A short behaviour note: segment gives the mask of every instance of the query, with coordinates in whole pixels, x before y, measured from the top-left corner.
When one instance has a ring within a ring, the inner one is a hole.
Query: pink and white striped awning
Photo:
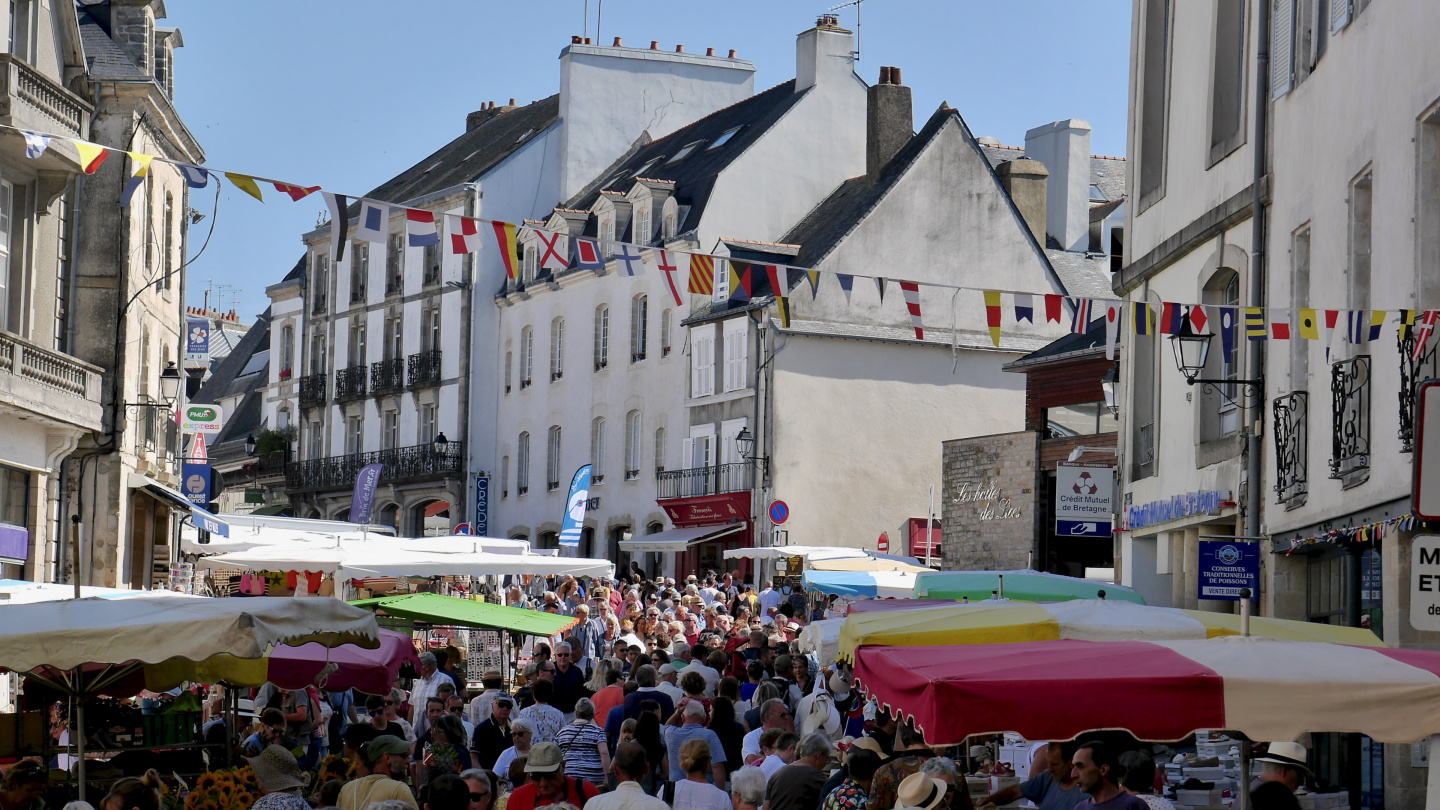
[[[1256,740],[1293,740],[1306,732],[1361,732],[1380,742],[1414,742],[1440,731],[1440,652],[1283,641],[1250,637],[1224,637],[1206,640],[1098,642],[1063,640],[1020,643],[918,647],[864,646],[857,651],[856,680],[864,691],[902,717],[912,717],[932,745],[956,745],[970,735],[1013,731],[1033,740],[1066,740],[1092,730],[1121,729],[1147,740],[1178,740],[1200,729],[1237,730]]]

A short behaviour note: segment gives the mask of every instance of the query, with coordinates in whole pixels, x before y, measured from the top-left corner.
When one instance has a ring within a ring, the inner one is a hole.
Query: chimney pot
[[[675,53],[684,53],[684,48],[683,44],[677,44]]]
[[[571,40],[572,44],[581,44],[582,40],[581,36],[577,35],[572,35]]]
[[[592,44],[592,38],[586,36],[583,40],[583,44],[589,45]]]
[[[622,38],[619,36],[615,36],[613,43],[613,47],[622,47]]]
[[[706,56],[715,56],[715,49],[712,47],[707,47],[706,52]]]
[[[516,99],[513,97],[509,99],[509,106],[513,107],[516,106]]]
[[[658,41],[652,40],[650,44],[650,50],[658,50]]]
[[[878,84],[887,84],[891,83],[891,68],[888,66],[880,66],[879,73]]]
[[[891,83],[897,85],[902,85],[903,83],[902,79],[901,68],[897,66],[892,66],[890,70]]]
[[[728,53],[728,58],[734,59],[737,58],[737,53],[736,49],[730,49]]]

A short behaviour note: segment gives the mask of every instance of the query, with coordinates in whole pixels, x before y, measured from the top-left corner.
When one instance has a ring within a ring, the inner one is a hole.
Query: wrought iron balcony
[[[259,478],[285,476],[286,468],[292,459],[289,448],[263,454],[259,457],[258,468]]]
[[[335,371],[335,401],[346,401],[365,397],[367,393],[367,369],[363,365],[342,369]]]
[[[360,275],[353,275],[351,280],[350,304],[363,303],[366,301],[366,281],[364,277]]]
[[[438,263],[427,264],[422,279],[422,285],[427,286],[431,286],[439,284],[441,276],[441,267]]]
[[[433,350],[410,355],[408,359],[408,384],[412,388],[439,384],[441,377],[441,349]]]
[[[319,373],[300,378],[298,384],[298,397],[299,405],[303,408],[322,406],[326,398],[326,374]]]
[[[312,314],[324,314],[327,310],[328,300],[328,296],[323,292],[313,296],[312,307]]]
[[[1277,495],[1277,503],[1295,508],[1304,504],[1308,485],[1307,467],[1308,451],[1308,392],[1293,392],[1287,396],[1279,397],[1272,402],[1276,453],[1276,481],[1273,487]]]
[[[755,467],[752,461],[676,470],[657,471],[657,500],[749,491],[754,487]]]
[[[395,274],[387,275],[386,288],[386,296],[395,295],[403,293],[403,275]]]
[[[1413,358],[1415,343],[1415,327],[1402,328],[1398,332],[1399,355],[1401,382],[1398,394],[1399,408],[1399,422],[1398,437],[1401,443],[1401,452],[1413,452],[1416,423],[1416,396],[1420,382],[1440,376],[1440,365],[1437,361],[1437,349],[1440,345],[1433,342],[1419,358]]]
[[[405,376],[405,359],[400,357],[371,363],[370,383],[371,393],[377,395],[398,392],[404,390]]]
[[[1332,364],[1331,388],[1332,398],[1332,456],[1329,463],[1331,479],[1344,479],[1347,487],[1367,479],[1370,459],[1371,356],[1361,355],[1349,360]]]
[[[448,442],[442,450],[436,451],[434,443],[291,462],[285,466],[285,486],[291,491],[333,489],[346,489],[353,487],[356,476],[363,467],[373,463],[382,463],[380,482],[408,482],[428,479],[461,477],[465,475],[466,461],[463,442]]]

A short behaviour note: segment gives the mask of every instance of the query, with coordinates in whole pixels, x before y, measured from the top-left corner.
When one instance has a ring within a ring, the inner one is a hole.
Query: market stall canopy
[[[1235,730],[1254,740],[1293,740],[1306,732],[1363,733],[1382,743],[1415,742],[1440,729],[1440,652],[1228,636],[1209,640],[1095,642],[1070,640],[968,646],[862,647],[857,655],[856,680],[864,692],[902,717],[912,717],[931,746],[956,745],[971,735],[1012,732],[1033,740],[1067,740],[1094,729],[1123,729],[1146,741],[1179,740],[1202,728]]]
[[[887,597],[908,598],[913,592],[916,574],[903,571],[821,571],[809,570],[804,573],[803,580],[805,590],[817,590],[826,594],[859,597]]]
[[[577,622],[574,617],[430,593],[411,594],[380,597],[356,601],[349,604],[368,610],[380,610],[389,615],[438,626],[462,626],[511,631],[531,636],[550,636],[569,628]]]
[[[763,560],[786,559],[794,557],[803,557],[808,565],[820,560],[843,559],[863,559],[871,556],[862,548],[791,545],[770,547],[753,547],[726,549],[723,555],[725,559],[742,559]]]
[[[804,627],[797,637],[801,652],[815,655],[820,666],[828,666],[837,660],[841,628],[846,621],[842,618],[815,621]]]
[[[972,601],[990,598],[993,594],[1019,601],[1044,602],[1104,598],[1145,604],[1143,597],[1131,588],[1116,584],[1076,578],[1040,571],[1024,569],[1007,571],[934,571],[917,574],[913,595],[921,598],[968,599]]]
[[[812,568],[820,571],[843,572],[880,572],[884,571],[905,572],[915,574],[934,570],[927,567],[897,559],[873,556],[862,558],[845,558],[817,560],[810,564]]]
[[[691,545],[735,534],[743,530],[746,525],[742,523],[673,529],[620,541],[619,549],[632,554],[650,552],[683,552]]]
[[[379,645],[378,628],[371,614],[329,598],[297,599],[285,597],[221,598],[193,597],[161,590],[137,595],[0,606],[0,662],[11,671],[28,672],[44,667],[66,670],[85,664],[156,663],[176,657],[198,662],[223,653],[244,658],[259,658],[274,644],[316,642],[331,647],[352,643],[371,648]]]
[[[66,600],[75,598],[74,585],[54,583],[40,583],[20,580],[2,579],[0,583],[0,605],[13,605]],[[93,586],[82,586],[80,590],[81,598],[93,597],[105,599],[142,594],[144,591]]]
[[[922,599],[910,598],[904,599],[872,598],[853,602],[849,605],[847,615],[865,613],[903,611],[948,606],[956,604],[956,600],[944,599]]]
[[[1241,634],[1239,615],[1150,606],[1106,600],[1077,600],[1044,604],[1009,601],[957,604],[906,611],[877,612],[848,616],[839,638],[839,658],[852,661],[856,648],[864,646],[911,646],[985,644],[1071,639],[1093,641],[1159,641],[1208,638]],[[1369,629],[1252,616],[1249,629],[1251,635],[1277,639],[1381,647],[1385,644]]]
[[[337,546],[293,544],[255,547],[242,551],[198,558],[197,566],[218,570],[284,571],[299,570],[334,572],[341,579],[393,576],[499,575],[514,574],[542,575],[613,576],[614,564],[602,559],[555,557],[537,554],[474,552],[468,542],[450,551],[424,551],[404,548],[402,539],[391,538],[382,542],[347,543]]]
[[[383,629],[379,633],[380,647],[367,649],[351,644],[330,649],[315,643],[296,646],[278,644],[262,659],[244,659],[221,655],[199,663],[175,659],[145,667],[145,687],[152,691],[166,691],[186,681],[206,683],[224,682],[238,687],[257,687],[269,682],[286,689],[299,689],[313,684],[334,692],[354,688],[368,694],[384,694],[390,689],[402,667],[408,664],[418,673],[419,667],[418,655],[409,634]]]

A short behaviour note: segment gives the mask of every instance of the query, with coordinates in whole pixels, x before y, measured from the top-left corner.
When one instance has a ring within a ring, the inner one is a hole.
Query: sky
[[[528,103],[558,92],[560,50],[583,31],[607,45],[618,35],[626,45],[704,52],[708,46],[754,62],[756,92],[794,77],[794,38],[838,0],[807,4],[793,0],[580,0],[345,0],[170,0],[163,25],[180,27],[185,45],[176,55],[175,102],[186,124],[201,143],[211,169],[254,174],[356,195],[366,193],[464,132],[465,115],[488,101]],[[881,65],[898,65],[913,92],[915,121],[922,122],[944,101],[959,110],[976,136],[993,136],[1010,145],[1023,145],[1025,130],[1055,120],[1078,117],[1091,123],[1093,153],[1124,156],[1131,0],[864,0],[857,73],[874,84]],[[213,184],[192,196],[191,206],[207,216],[191,228],[187,291],[189,303],[224,307],[249,321],[269,304],[264,288],[281,280],[303,253],[300,235],[314,228],[325,203],[318,193],[296,203],[268,188],[264,205],[226,184],[216,200]],[[837,11],[842,26],[855,30],[854,6]]]

